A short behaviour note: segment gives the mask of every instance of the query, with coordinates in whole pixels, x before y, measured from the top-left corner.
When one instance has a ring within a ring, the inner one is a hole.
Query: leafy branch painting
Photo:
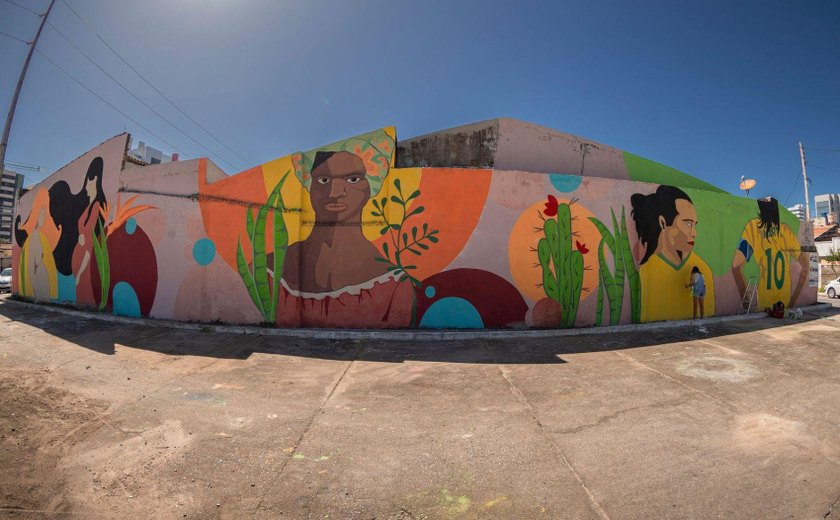
[[[420,280],[410,273],[418,267],[407,260],[407,253],[419,257],[433,245],[439,241],[438,230],[430,230],[428,223],[424,223],[420,226],[407,224],[409,220],[423,213],[425,209],[422,204],[408,211],[409,204],[421,195],[420,189],[416,190],[407,196],[403,193],[400,180],[395,178],[393,185],[397,193],[389,198],[371,199],[374,207],[373,216],[382,218],[385,224],[380,230],[380,235],[389,235],[391,242],[384,242],[382,246],[382,255],[375,257],[376,261],[388,264],[387,270],[397,276],[400,282],[408,280],[416,290],[423,285]],[[412,290],[411,327],[417,327],[417,300],[416,293]],[[389,201],[398,208],[397,212],[399,216],[396,220],[389,220],[387,210]]]
[[[388,270],[398,276],[400,281],[408,280],[416,287],[421,287],[421,282],[410,273],[418,267],[406,261],[407,252],[419,257],[423,251],[429,250],[431,245],[438,242],[438,230],[430,230],[427,222],[419,228],[415,225],[411,226],[410,235],[408,229],[408,220],[422,213],[426,209],[421,205],[409,211],[408,207],[411,201],[420,196],[420,190],[416,190],[406,197],[403,193],[399,179],[395,179],[393,184],[397,191],[397,195],[392,195],[389,200],[400,209],[400,217],[393,221],[389,220],[386,211],[389,198],[373,199],[372,202],[375,209],[371,215],[383,218],[385,226],[380,229],[380,235],[390,234],[391,244],[383,243],[383,256],[378,256],[375,260],[389,264]]]
[[[616,217],[615,211],[611,209],[612,233],[603,222],[593,217],[589,219],[599,231],[602,237],[598,247],[599,277],[598,298],[597,296],[595,326],[601,325],[603,319],[604,295],[606,296],[610,314],[610,325],[619,324],[622,311],[626,278],[630,292],[631,314],[631,322],[640,324],[640,277],[630,248],[626,225],[625,209],[622,205],[620,223]],[[606,260],[605,247],[609,249],[613,262],[613,269],[610,270]]]
[[[260,207],[255,218],[249,206],[246,210],[246,229],[251,248],[252,260],[250,266],[245,257],[241,238],[237,244],[237,269],[253,303],[262,315],[265,323],[274,324],[279,296],[279,280],[282,275],[289,238],[288,230],[283,217],[284,205],[280,191],[290,172],[288,170],[269,195],[265,204]],[[268,267],[266,248],[267,228],[266,224],[269,212],[273,215],[273,263],[271,271]],[[269,273],[273,279],[269,283]]]
[[[542,228],[536,228],[536,232],[542,232],[544,237],[539,240],[536,250],[539,261],[535,266],[542,268],[542,283],[537,285],[542,287],[547,297],[559,304],[561,311],[559,328],[570,328],[574,326],[582,291],[587,289],[583,288],[583,272],[588,269],[584,264],[583,254],[589,251],[577,240],[573,249],[572,237],[579,237],[572,229],[572,222],[576,217],[572,217],[571,206],[577,201],[573,199],[568,203],[561,203],[552,195],[548,195],[544,210],[538,213],[543,222]]]

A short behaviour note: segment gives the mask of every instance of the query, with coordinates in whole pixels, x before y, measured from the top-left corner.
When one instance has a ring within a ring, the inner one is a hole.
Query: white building
[[[144,141],[140,141],[137,147],[129,150],[128,155],[133,158],[146,164],[156,164],[165,163],[178,160],[178,155],[174,154],[171,156],[165,154],[161,151],[152,147],[146,145]]]
[[[821,224],[832,224],[840,221],[840,194],[823,194],[814,196],[814,206],[815,210],[813,215],[816,221]]]
[[[0,179],[0,243],[10,243],[12,239],[14,214],[19,192],[23,185],[24,176],[13,171],[9,170],[4,170]]]
[[[803,204],[797,204],[793,206],[788,208],[787,208],[790,212],[794,214],[800,221],[805,221],[806,217],[806,213],[805,208]]]

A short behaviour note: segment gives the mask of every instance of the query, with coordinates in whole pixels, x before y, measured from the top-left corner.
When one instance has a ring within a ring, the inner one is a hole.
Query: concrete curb
[[[77,310],[45,304],[38,304],[7,298],[3,303],[18,305],[86,319],[94,319],[115,323],[207,332],[335,340],[356,339],[395,340],[406,341],[423,340],[502,339],[529,339],[649,331],[759,319],[766,317],[765,312],[707,318],[702,320],[681,320],[662,322],[568,329],[515,330],[511,329],[425,330],[315,329],[290,329],[247,326],[188,323],[166,320],[132,318],[102,313]],[[812,312],[832,308],[830,303],[819,303],[801,308],[803,312]]]

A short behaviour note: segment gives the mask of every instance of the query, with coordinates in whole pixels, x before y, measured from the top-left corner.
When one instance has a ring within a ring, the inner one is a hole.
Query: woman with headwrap
[[[305,153],[294,154],[292,158],[296,176],[308,191],[315,216],[312,230],[307,238],[290,246],[285,257],[277,322],[281,325],[294,325],[298,321],[303,326],[342,327],[404,327],[410,325],[413,290],[410,283],[398,281],[399,276],[388,270],[388,264],[375,260],[381,254],[363,233],[362,211],[369,199],[378,194],[388,173],[394,149],[394,139],[381,130]]]

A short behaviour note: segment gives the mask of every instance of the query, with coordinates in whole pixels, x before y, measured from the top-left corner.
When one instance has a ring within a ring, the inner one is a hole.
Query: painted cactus
[[[570,204],[557,202],[556,198],[549,194],[544,213],[548,218],[544,218],[543,229],[544,238],[539,239],[537,250],[539,264],[542,270],[542,287],[547,297],[557,302],[561,308],[560,328],[570,328],[574,326],[581,294],[583,281],[584,262],[582,253],[573,247],[572,217]]]
[[[620,224],[614,212],[611,208],[613,233],[599,220],[593,217],[589,218],[603,236],[598,247],[599,277],[599,283],[596,307],[595,325],[601,325],[603,319],[604,299],[605,294],[610,314],[610,325],[617,325],[620,321],[623,304],[626,278],[630,296],[631,310],[631,322],[640,323],[640,279],[629,244],[624,206],[622,206]],[[609,269],[606,259],[605,249],[609,249],[613,262],[613,270]]]
[[[262,315],[265,322],[271,324],[275,322],[278,299],[279,283],[288,246],[288,230],[282,215],[285,208],[280,192],[289,172],[287,172],[281,179],[269,195],[267,202],[260,207],[255,218],[249,206],[246,211],[246,228],[252,251],[252,261],[250,266],[245,257],[241,240],[237,243],[237,266],[239,274],[253,302]],[[269,211],[273,213],[273,260],[272,271],[269,270],[266,250],[266,225]],[[272,283],[268,282],[271,273]]]

